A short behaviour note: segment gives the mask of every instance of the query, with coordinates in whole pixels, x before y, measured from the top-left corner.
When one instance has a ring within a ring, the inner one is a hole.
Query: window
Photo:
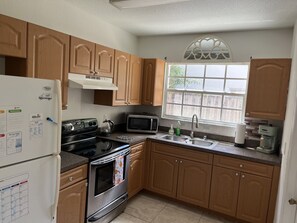
[[[174,64],[168,63],[165,85],[164,99],[162,111],[162,117],[164,118],[184,120],[191,120],[192,114],[197,114],[201,122],[225,125],[231,125],[243,121],[247,82],[248,71],[249,67],[248,63],[242,64],[231,63],[225,64]]]

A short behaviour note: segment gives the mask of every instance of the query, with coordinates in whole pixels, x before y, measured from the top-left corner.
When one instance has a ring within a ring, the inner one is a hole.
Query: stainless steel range
[[[97,119],[89,119],[70,120],[62,122],[62,150],[86,157],[89,159],[88,192],[86,222],[99,223],[105,223],[109,222],[119,214],[124,211],[128,197],[127,192],[127,183],[128,170],[130,159],[130,148],[128,144],[121,143],[109,140],[96,138],[96,131],[98,127]]]

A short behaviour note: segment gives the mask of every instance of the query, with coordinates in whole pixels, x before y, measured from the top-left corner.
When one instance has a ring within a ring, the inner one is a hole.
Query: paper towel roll
[[[245,142],[246,125],[245,123],[239,123],[236,125],[235,138],[235,146],[243,147]]]

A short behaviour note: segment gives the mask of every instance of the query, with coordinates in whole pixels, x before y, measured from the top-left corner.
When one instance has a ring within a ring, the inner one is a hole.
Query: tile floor
[[[216,217],[200,210],[196,208],[183,205],[174,201],[158,197],[154,195],[143,192],[130,200],[129,201],[125,212],[112,221],[112,223],[145,223],[149,222],[156,223],[232,223],[228,220]]]

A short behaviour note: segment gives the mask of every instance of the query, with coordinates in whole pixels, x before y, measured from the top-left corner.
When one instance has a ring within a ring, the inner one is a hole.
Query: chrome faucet
[[[196,119],[196,123],[195,127],[198,128],[199,128],[199,124],[198,117],[195,113],[192,117],[191,130],[190,137],[193,138],[194,138],[194,130],[193,132],[194,125],[193,127],[194,123],[195,118]]]

